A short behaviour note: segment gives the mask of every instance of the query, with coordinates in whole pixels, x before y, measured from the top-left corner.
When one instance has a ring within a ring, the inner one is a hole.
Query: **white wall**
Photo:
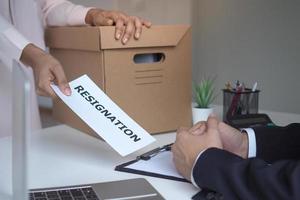
[[[300,16],[300,1],[270,0],[243,0],[198,0],[196,4],[198,11],[197,19],[193,25],[197,30],[198,33],[194,40],[197,44],[196,58],[197,66],[194,66],[194,72],[193,77],[198,80],[204,75],[217,75],[217,89],[223,88],[226,81],[238,79],[252,85],[254,81],[258,81],[261,90],[260,99],[260,108],[266,110],[270,110],[296,113],[300,113],[300,96],[299,92],[300,86],[299,76],[300,68],[300,26],[299,22]],[[218,99],[217,104],[222,104],[222,94],[220,94]]]
[[[119,0],[117,4],[119,10],[125,11],[130,14],[139,16],[151,20],[155,24],[190,24],[191,20],[192,12],[191,13],[192,0],[135,0]]]

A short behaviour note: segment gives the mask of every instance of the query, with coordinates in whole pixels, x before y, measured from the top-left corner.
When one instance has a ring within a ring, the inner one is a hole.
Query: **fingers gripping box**
[[[117,105],[118,105],[145,129],[152,134],[177,130],[178,126],[191,126],[191,30],[189,26],[181,25],[169,25],[167,26],[154,26],[149,29],[144,28],[141,36],[139,40],[132,39],[124,46],[120,41],[116,41],[114,37],[115,28],[110,26],[100,27],[51,27],[46,30],[46,42],[51,54],[60,61],[65,71],[68,81],[72,80],[86,73]],[[92,135],[96,134],[60,100],[54,100],[53,111],[54,117],[61,122]]]

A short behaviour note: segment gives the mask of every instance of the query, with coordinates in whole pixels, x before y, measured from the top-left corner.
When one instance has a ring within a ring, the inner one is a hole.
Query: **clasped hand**
[[[176,140],[173,146],[172,145],[173,159],[174,163],[179,173],[189,180],[191,179],[191,174],[193,166],[199,154],[209,148],[217,148],[225,150],[235,154],[243,158],[247,158],[248,152],[248,135],[228,125],[223,122],[218,121],[217,117],[209,117],[205,123],[204,121],[196,123],[193,127],[189,128],[182,127],[177,130]]]

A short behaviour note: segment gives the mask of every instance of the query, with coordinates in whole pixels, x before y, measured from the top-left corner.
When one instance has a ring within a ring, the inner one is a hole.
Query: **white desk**
[[[117,165],[133,159],[138,155],[155,147],[174,142],[175,138],[175,133],[155,135],[157,141],[153,144],[142,150],[126,157],[119,156],[115,151],[102,141],[82,133],[65,125],[62,125],[41,130],[41,133],[32,134],[32,143],[30,151],[29,170],[29,188],[50,187],[68,185],[84,184],[142,177],[146,178],[166,199],[178,199],[182,200],[189,199],[198,191],[192,184],[169,180],[114,171],[114,167]],[[12,171],[11,160],[11,137],[0,138],[0,200],[8,200],[12,199],[11,182],[11,175]]]

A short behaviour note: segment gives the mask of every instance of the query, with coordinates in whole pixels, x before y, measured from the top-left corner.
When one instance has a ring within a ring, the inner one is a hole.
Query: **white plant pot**
[[[212,112],[213,114],[213,108],[200,108],[192,107],[193,123],[194,124],[195,124],[200,121],[207,121],[207,119]]]

